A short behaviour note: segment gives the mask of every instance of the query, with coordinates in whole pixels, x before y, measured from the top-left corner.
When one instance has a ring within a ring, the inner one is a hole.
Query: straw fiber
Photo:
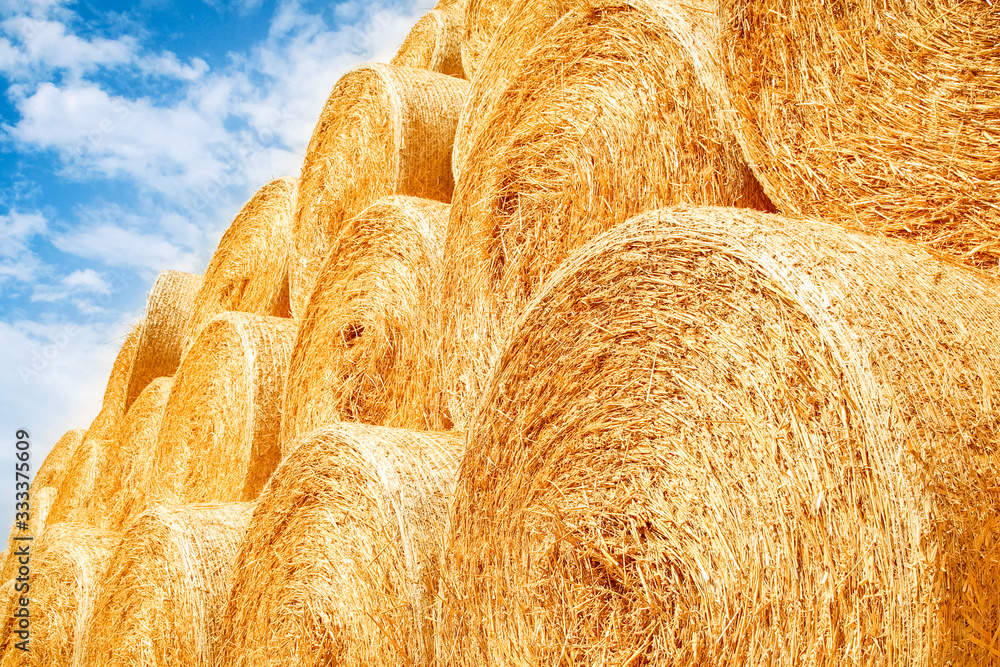
[[[457,184],[472,142],[487,120],[498,98],[502,95],[521,66],[521,60],[539,38],[563,15],[572,8],[584,4],[577,0],[514,0],[504,11],[495,33],[479,58],[486,64],[478,68],[474,76],[468,75],[471,81],[468,98],[459,118],[456,130],[452,160],[453,175]]]
[[[442,590],[441,657],[444,665],[996,665],[996,628],[1000,627],[1000,421],[998,415],[1000,284],[911,244],[846,232],[836,225],[735,209],[679,208],[647,213],[580,248],[536,295],[505,346],[475,417],[457,482]]]
[[[833,0],[721,0],[726,68],[743,149],[769,196],[783,213],[819,216],[868,231],[899,236],[928,244],[995,273],[1000,261],[1000,166],[996,156],[1000,135],[1000,5],[989,0],[878,0],[860,3]]]
[[[447,512],[462,439],[456,434],[415,432],[354,424],[335,424],[310,435],[284,460],[261,497],[234,569],[232,592],[224,621],[220,667],[373,665],[396,666],[431,665],[434,654],[432,612]]]
[[[117,541],[117,535],[91,527],[67,523],[61,523],[50,526],[41,540],[35,543],[31,567],[30,595],[31,631],[29,659],[25,661],[21,651],[8,651],[4,664],[29,665],[33,667],[57,667],[73,665],[84,640],[85,631],[92,613],[97,583]]]
[[[5,580],[15,577],[20,564],[17,548],[23,545],[23,541],[14,539],[20,537],[30,537],[36,539],[42,536],[45,531],[46,521],[58,492],[58,488],[53,486],[46,486],[37,488],[32,487],[28,500],[29,504],[27,527],[26,531],[18,529],[16,520],[11,527],[7,544],[8,548],[4,551],[0,561],[3,565],[2,575]]]
[[[21,593],[15,590],[16,580],[10,579],[0,587],[0,608],[3,612],[3,616],[0,622],[0,667],[17,663],[26,664],[26,656],[18,656],[23,652],[16,648],[15,644],[23,640],[12,633],[19,628],[16,627],[18,620],[13,617],[14,609],[17,600],[21,597]],[[2,556],[6,561],[6,552]],[[10,651],[11,657],[6,656]]]
[[[82,442],[76,449],[58,484],[58,490],[49,510],[49,514],[46,518],[46,525],[50,526],[56,523],[72,522],[89,525],[97,525],[96,518],[102,512],[93,495],[94,486],[108,453],[108,447],[114,444],[113,441],[85,436]]]
[[[476,136],[455,191],[445,251],[444,288],[444,374],[454,423],[461,429],[481,389],[481,384],[512,317],[519,313],[533,291],[572,249],[598,233],[652,207],[681,203],[745,206],[766,209],[771,207],[743,160],[738,146],[718,111],[718,72],[713,70],[714,52],[705,29],[697,29],[688,15],[663,5],[634,1],[594,0],[567,13],[530,49]]]
[[[54,445],[33,477],[31,483],[33,487],[42,488],[42,487],[58,485],[66,471],[82,441],[86,431],[82,429],[74,429],[66,432]]]
[[[294,334],[293,320],[240,313],[222,313],[204,327],[177,370],[162,419],[146,498],[149,503],[164,502],[178,503],[246,501],[257,496],[280,459],[278,443],[281,403]]]
[[[148,298],[145,318],[137,346],[126,393],[125,410],[127,410],[149,382],[158,377],[173,375],[179,365],[185,341],[186,325],[194,307],[194,301],[203,281],[203,276],[168,270],[160,273]]]
[[[337,82],[315,128],[303,164],[293,238],[291,281],[292,313],[300,318],[330,247],[350,218],[384,196],[399,194],[449,202],[454,185],[450,165],[455,127],[469,84],[456,78],[410,67],[370,64],[351,70]]]
[[[444,10],[436,9],[432,10],[419,19],[408,35],[391,62],[392,65],[418,68],[460,78],[464,77],[461,54],[460,32],[462,16],[458,7],[454,6]]]
[[[121,425],[110,454],[105,459],[104,469],[95,481],[93,495],[95,504],[103,510],[94,519],[96,525],[114,532],[122,532],[131,521],[147,507],[148,503],[145,493],[157,480],[150,479],[158,436],[169,395],[173,382],[172,378],[164,377],[151,381],[133,404]]]
[[[460,4],[464,11],[461,38],[461,55],[463,67],[467,77],[472,78],[477,72],[483,57],[508,12],[518,0],[461,0]]]
[[[112,367],[103,397],[101,410],[87,430],[87,434],[98,439],[113,437],[126,410],[126,396],[136,354],[143,325],[139,323],[131,329],[124,339]]]
[[[431,323],[434,311],[430,302],[432,285],[440,269],[440,258],[448,215],[448,204],[395,195],[381,200],[352,220],[332,247],[297,333],[283,402],[282,443],[291,443],[331,421],[357,422],[422,430],[445,430],[449,425],[444,419],[439,390],[435,390],[433,354],[437,343]]]
[[[246,533],[253,507],[251,503],[227,503],[156,507],[138,517],[125,532],[101,580],[92,618],[81,653],[79,667],[132,667],[141,665],[211,667],[217,651],[221,618],[228,597],[233,562]]]
[[[239,213],[224,235],[205,273],[204,280],[195,298],[192,312],[186,326],[188,348],[203,326],[214,316],[226,311],[244,312],[277,317],[290,317],[288,286],[288,255],[298,182],[294,179],[278,179],[261,188]]]

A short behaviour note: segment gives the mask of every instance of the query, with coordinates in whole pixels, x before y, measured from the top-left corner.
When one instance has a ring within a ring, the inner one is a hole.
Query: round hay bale
[[[30,596],[31,632],[28,656],[20,655],[21,651],[8,651],[6,658],[14,658],[13,664],[47,667],[70,666],[79,655],[91,616],[98,581],[118,539],[116,535],[93,527],[67,523],[50,525],[42,539],[35,543],[31,566]]]
[[[2,577],[6,580],[14,578],[20,566],[18,548],[23,546],[27,540],[17,539],[28,537],[35,541],[45,533],[46,521],[58,492],[57,487],[47,486],[39,489],[32,489],[29,496],[29,517],[26,530],[19,530],[16,523],[11,528],[7,543],[8,547],[0,558],[0,563],[3,563]],[[0,648],[0,655],[2,655],[2,648]]]
[[[478,71],[482,58],[488,49],[499,27],[517,0],[463,0],[460,4],[463,11],[462,29],[460,46],[463,69],[470,80]]]
[[[14,651],[22,653],[15,645],[22,639],[13,632],[18,629],[18,620],[13,617],[15,603],[22,595],[15,590],[16,580],[10,579],[0,587],[0,607],[3,611],[3,616],[0,622],[0,666],[13,664],[17,655],[13,653],[9,659],[6,655]],[[6,553],[2,555],[6,561]]]
[[[490,112],[520,67],[522,59],[537,39],[571,8],[581,4],[579,0],[515,0],[495,7],[505,13],[494,18],[499,21],[496,31],[491,36],[480,57],[486,65],[477,68],[474,76],[468,75],[471,81],[468,97],[457,122],[452,159],[453,178],[458,182],[468,152],[474,139],[489,117]],[[481,24],[477,31],[484,30]]]
[[[243,208],[226,231],[206,270],[204,280],[193,301],[193,308],[186,326],[187,348],[192,343],[203,326],[215,316],[225,311],[244,312],[277,317],[290,317],[288,286],[288,251],[291,241],[291,230],[297,192],[297,179],[284,178],[273,181],[259,190]]]
[[[432,329],[431,289],[440,267],[440,255],[447,222],[448,204],[394,195],[379,201],[352,220],[333,246],[298,329],[287,380],[282,411],[282,443],[291,443],[331,421],[358,422],[419,430],[446,430],[448,426],[432,374],[436,339]]]
[[[149,383],[133,404],[120,426],[117,439],[111,453],[105,457],[103,469],[96,479],[93,492],[94,503],[103,510],[95,517],[98,526],[114,532],[122,532],[137,515],[146,509],[148,503],[145,493],[156,481],[150,479],[158,436],[170,391],[173,384],[173,378],[161,377]]]
[[[988,0],[881,0],[869,3],[810,0],[722,0],[724,60],[742,148],[769,197],[783,213],[818,216],[868,231],[923,242],[995,273],[1000,259],[1000,172],[997,165],[997,139],[1000,127],[1000,6]]]
[[[77,663],[78,667],[106,667],[144,665],[183,665],[189,667],[212,667],[215,663],[221,618],[229,593],[232,565],[247,531],[253,507],[252,503],[219,503],[156,507],[139,516],[125,531],[100,583],[91,623]]]
[[[386,195],[399,194],[449,202],[454,185],[449,165],[455,128],[469,85],[460,79],[418,69],[371,63],[348,72],[335,85],[312,136],[303,164],[293,236],[291,283],[292,313],[300,317],[331,245],[349,219]]]
[[[76,523],[97,526],[97,516],[102,513],[93,496],[94,486],[107,455],[107,448],[114,442],[87,436],[80,444],[59,481],[58,488],[45,521],[46,527],[58,523]]]
[[[454,4],[451,8],[443,10],[437,9],[432,10],[419,19],[409,33],[390,64],[418,68],[455,77],[464,78],[462,63],[460,41],[461,13]]]
[[[150,381],[158,377],[173,375],[179,365],[185,340],[186,325],[194,307],[194,300],[202,284],[203,276],[168,270],[160,273],[148,298],[145,318],[143,322],[128,382],[124,407],[125,412]]]
[[[747,166],[719,108],[713,43],[689,16],[665,4],[628,0],[591,0],[567,13],[530,49],[478,133],[455,191],[445,250],[443,289],[445,382],[453,422],[463,429],[506,329],[533,292],[573,248],[602,231],[650,208],[680,203],[742,206],[766,209],[771,207]]]
[[[103,438],[113,434],[117,429],[119,421],[126,411],[126,395],[140,336],[142,331],[142,323],[133,327],[126,336],[117,355],[110,373],[99,414],[89,426],[88,432],[92,437]]]
[[[432,612],[448,504],[462,441],[457,434],[416,432],[352,424],[337,424],[312,433],[283,461],[259,501],[246,540],[234,566],[232,591],[223,623],[220,666],[431,665],[434,654]]]
[[[1000,325],[1000,284],[910,244],[846,232],[832,224],[725,208],[680,209],[648,212],[579,249],[553,276],[528,307],[501,355],[472,425],[455,492],[442,587],[441,655],[447,665],[600,664],[877,665],[986,664],[1000,616],[1000,532],[1000,419],[996,408],[1000,366],[995,333]]]
[[[49,486],[58,485],[68,466],[71,462],[83,439],[86,432],[84,429],[73,429],[66,432],[54,445],[33,477],[31,482],[32,486],[40,488]]]
[[[157,440],[152,473],[145,495],[150,504],[162,502],[177,503],[245,501],[255,499],[280,459],[279,441],[281,402],[295,330],[292,320],[240,313],[222,313],[204,327],[177,370],[166,406]]]

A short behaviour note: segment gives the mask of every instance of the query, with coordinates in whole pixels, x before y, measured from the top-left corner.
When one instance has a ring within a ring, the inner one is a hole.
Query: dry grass
[[[303,164],[296,217],[293,229],[292,268],[290,273],[292,311],[298,318],[305,310],[306,303],[332,243],[349,219],[383,197],[394,193],[449,202],[454,185],[449,165],[455,128],[468,88],[467,82],[452,77],[413,68],[370,63],[350,71],[337,82],[315,128]]]
[[[150,665],[197,667],[212,667],[218,646],[221,617],[229,592],[232,564],[246,533],[253,507],[250,503],[158,506],[138,517],[126,530],[101,580],[92,618],[77,667],[131,667]]]
[[[515,0],[509,3],[492,4],[490,21],[498,21],[488,41],[480,45],[481,50],[476,59],[486,64],[477,69],[474,77],[469,73],[471,83],[468,98],[460,116],[456,130],[452,160],[453,177],[458,183],[468,150],[489,117],[489,113],[521,67],[521,61],[537,40],[563,15],[572,8],[581,4],[578,0]],[[467,25],[467,35],[471,32],[483,33],[484,26]],[[492,14],[501,10],[505,12],[497,17]],[[475,13],[479,5],[470,5]]]
[[[161,423],[149,486],[143,494],[149,503],[163,502],[178,503],[248,501],[257,496],[280,459],[278,443],[281,401],[294,335],[292,320],[240,313],[222,313],[207,324],[187,353],[176,373]]]
[[[454,197],[446,245],[442,300],[444,307],[443,368],[452,420],[460,429],[466,421],[506,329],[533,292],[573,248],[606,229],[652,207],[681,203],[771,207],[745,163],[718,106],[720,79],[710,30],[666,5],[635,1],[595,0],[566,13],[521,59],[519,68],[489,109],[468,153]]]
[[[126,410],[126,397],[132,369],[142,330],[141,322],[130,330],[122,343],[111,370],[102,402],[102,406],[98,415],[89,426],[88,433],[92,438],[103,439],[112,437],[117,430],[118,425]]]
[[[204,280],[195,297],[192,311],[186,326],[187,346],[192,343],[203,326],[215,316],[225,311],[244,312],[277,317],[290,317],[288,277],[288,257],[297,191],[297,181],[293,179],[278,179],[261,188],[239,213],[225,233],[206,270]]]
[[[42,487],[58,485],[71,462],[84,437],[86,431],[82,429],[73,429],[68,431],[58,440],[32,478],[32,486]]]
[[[461,55],[464,71],[470,79],[477,73],[482,59],[499,28],[511,7],[518,0],[459,0],[459,5],[462,12]]]
[[[15,665],[29,665],[33,667],[67,667],[73,665],[84,640],[86,628],[91,616],[97,582],[117,540],[116,535],[92,527],[66,523],[50,525],[43,537],[33,545],[30,597],[31,635],[28,656],[18,650],[8,650],[4,657],[4,667]]]
[[[1000,283],[910,244],[846,232],[835,225],[731,209],[681,208],[647,213],[582,247],[555,273],[526,310],[499,359],[472,426],[456,489],[443,589],[442,660],[444,665],[997,665],[1000,591],[1000,420],[998,414]]]
[[[431,615],[448,504],[461,445],[460,435],[421,432],[339,423],[311,434],[284,460],[261,497],[250,526],[248,538],[234,568],[232,593],[225,616],[220,667],[376,665],[393,666],[431,665],[435,648]]]
[[[391,63],[393,65],[419,68],[446,75],[463,78],[464,74],[462,64],[460,34],[462,17],[460,7],[453,5],[449,8],[432,10],[419,19],[407,36]]]
[[[168,270],[160,273],[148,297],[146,312],[131,369],[125,398],[124,411],[128,409],[149,382],[159,377],[172,376],[180,363],[186,335],[186,325],[194,308],[194,300],[203,282],[203,276]]]
[[[422,430],[446,430],[447,425],[432,371],[437,342],[432,325],[431,288],[440,269],[440,259],[449,208],[440,202],[397,196],[381,200],[352,220],[333,245],[297,332],[283,403],[282,443],[291,443],[331,421],[357,422]]]
[[[51,504],[46,521],[47,526],[57,523],[72,522],[89,525],[96,525],[96,515],[100,513],[100,509],[93,501],[94,484],[107,457],[109,447],[114,445],[114,441],[85,436],[82,442],[75,450],[72,458],[58,483],[58,490]]]
[[[872,232],[918,240],[994,272],[1000,260],[1000,162],[996,159],[1000,136],[1000,6],[988,0],[877,0],[861,3],[809,0],[723,0],[724,39],[728,77],[743,149],[770,197],[782,212],[818,216]]]
[[[121,532],[149,504],[145,494],[149,488],[157,483],[155,479],[150,480],[158,435],[173,382],[172,378],[162,377],[149,383],[134,403],[120,425],[117,437],[111,447],[111,453],[105,457],[103,469],[95,481],[91,501],[100,510],[91,514],[97,526],[115,532]]]

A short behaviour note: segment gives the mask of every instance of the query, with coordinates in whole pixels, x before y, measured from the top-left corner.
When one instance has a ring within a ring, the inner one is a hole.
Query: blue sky
[[[159,271],[167,268],[202,273],[225,228],[252,193],[275,177],[297,175],[310,134],[332,85],[347,69],[367,61],[388,61],[418,17],[434,6],[429,0],[399,0],[331,2],[248,0],[143,0],[139,2],[68,2],[60,0],[4,0],[0,7],[0,360],[3,401],[0,410],[0,521],[6,530],[13,517],[14,432],[21,427],[31,431],[35,468],[63,431],[87,427],[97,412],[114,357],[127,330],[142,315],[147,292]]]

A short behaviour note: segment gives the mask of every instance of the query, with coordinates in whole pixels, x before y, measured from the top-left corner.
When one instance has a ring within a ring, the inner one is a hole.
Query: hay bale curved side
[[[295,329],[292,320],[239,313],[222,313],[204,327],[177,370],[158,433],[152,473],[146,493],[147,503],[177,503],[242,501],[255,499],[279,461],[280,408]]]
[[[86,433],[85,429],[72,429],[63,434],[50,451],[32,479],[32,486],[43,487],[57,485],[72,461]]]
[[[160,272],[148,298],[146,312],[136,350],[127,387],[124,409],[126,411],[150,381],[158,377],[173,375],[180,362],[185,340],[187,322],[195,305],[194,300],[203,282],[203,276],[170,270]]]
[[[424,69],[442,74],[460,78],[465,77],[462,65],[460,35],[461,15],[456,5],[444,10],[436,9],[432,10],[419,19],[409,33],[390,64]]]
[[[131,329],[122,343],[111,370],[102,402],[102,407],[96,418],[91,423],[87,431],[90,436],[100,439],[108,437],[118,429],[118,423],[126,411],[126,397],[135,357],[142,330],[141,322]]]
[[[637,659],[646,664],[981,664],[990,660],[990,629],[1000,624],[1000,602],[988,592],[1000,587],[1000,536],[994,524],[1000,508],[1000,421],[996,408],[1000,366],[995,332],[1000,324],[999,283],[905,243],[848,233],[833,225],[730,208],[653,211],[611,231],[576,252],[531,302],[500,358],[471,430],[457,485],[442,589],[443,665],[622,664]]]
[[[214,316],[226,311],[244,312],[277,317],[290,317],[288,286],[288,257],[297,191],[297,179],[276,179],[259,190],[243,208],[226,231],[206,270],[203,282],[194,299],[191,313],[186,326],[186,349],[192,343],[203,326]]]
[[[461,40],[461,59],[466,76],[471,79],[478,72],[482,58],[507,14],[517,0],[460,0],[460,7],[463,14]]]
[[[115,532],[121,532],[136,516],[147,508],[148,502],[145,493],[156,480],[150,480],[156,448],[156,443],[169,395],[173,382],[173,378],[161,377],[149,383],[133,404],[121,424],[112,450],[105,458],[103,469],[95,481],[93,492],[94,504],[102,510],[94,519],[99,527]]]
[[[333,246],[298,329],[284,394],[282,413],[282,443],[292,443],[330,421],[356,422],[421,430],[446,430],[448,426],[433,373],[435,345],[431,290],[440,268],[440,258],[449,207],[441,202],[396,196],[382,199],[352,220]]]
[[[330,246],[349,219],[385,195],[399,194],[450,202],[453,186],[450,163],[455,127],[469,84],[459,79],[419,69],[370,63],[348,72],[335,85],[312,136],[302,167],[296,216],[293,228],[292,267],[290,272],[292,313],[300,318]]]
[[[918,240],[995,273],[1000,262],[1000,176],[996,164],[996,139],[1000,131],[1000,8],[985,1],[908,2],[885,0],[869,3],[821,2],[817,0],[722,0],[727,77],[743,150],[770,197],[783,213],[817,216],[869,231]]]
[[[96,584],[117,541],[117,535],[93,527],[67,523],[51,525],[41,540],[34,544],[30,594],[31,604],[30,651],[26,654],[17,650],[8,650],[3,664],[29,665],[33,667],[70,667],[77,658],[92,614]]]
[[[46,527],[58,523],[76,523],[96,526],[102,510],[93,494],[94,485],[106,460],[112,441],[85,436],[59,481],[58,490],[53,500],[45,521]]]
[[[247,530],[253,507],[252,503],[224,503],[156,507],[141,515],[125,530],[101,580],[92,617],[77,665],[106,667],[142,665],[183,665],[191,667],[212,667],[217,649],[221,618],[229,593],[232,565]]]
[[[435,593],[448,504],[462,441],[457,434],[413,432],[372,426],[338,424],[319,430],[303,440],[283,462],[262,495],[234,570],[232,593],[224,619],[222,653],[218,664],[226,667],[268,665],[430,665],[435,651],[431,607]]]
[[[710,29],[696,26],[691,17],[668,4],[633,0],[591,0],[566,13],[521,59],[519,69],[488,114],[468,156],[454,196],[446,245],[442,295],[445,320],[443,327],[444,373],[453,421],[460,429],[468,418],[505,331],[535,289],[575,247],[604,230],[650,208],[680,203],[744,206],[765,209],[771,207],[745,162],[717,102],[718,75]]]

